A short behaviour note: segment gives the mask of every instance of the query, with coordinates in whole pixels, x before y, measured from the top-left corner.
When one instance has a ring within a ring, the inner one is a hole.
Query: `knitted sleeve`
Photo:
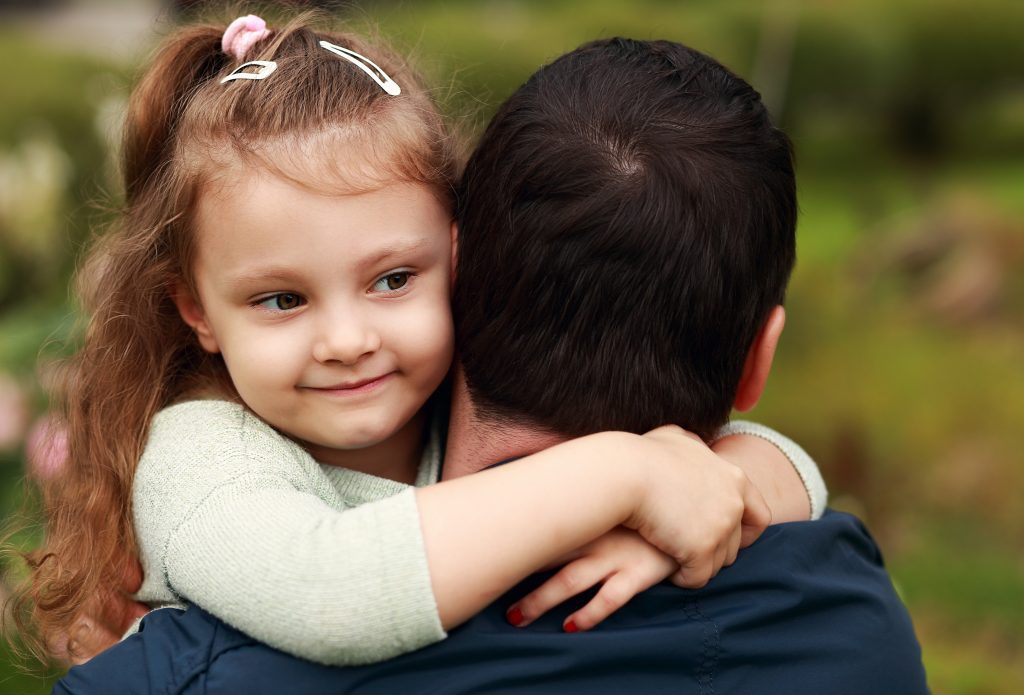
[[[141,597],[158,597],[162,588],[173,597],[194,603],[259,641],[297,656],[329,665],[354,665],[384,660],[445,638],[432,591],[414,492],[410,487],[390,497],[349,509],[308,454],[237,405],[216,401],[196,401],[172,407],[155,417],[136,479],[134,512],[146,577]]]
[[[828,502],[828,492],[819,468],[813,459],[796,443],[773,429],[760,424],[744,421],[731,421],[721,428],[716,434],[712,443],[725,437],[736,434],[744,434],[759,437],[771,443],[783,453],[793,466],[801,480],[810,500],[811,520],[820,518]]]

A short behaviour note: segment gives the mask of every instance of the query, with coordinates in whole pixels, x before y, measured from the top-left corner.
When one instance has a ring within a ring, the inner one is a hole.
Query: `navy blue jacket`
[[[532,577],[437,644],[384,663],[354,668],[331,668],[300,660],[257,643],[200,609],[157,611],[144,619],[141,632],[74,670],[55,687],[54,693],[182,693],[192,694],[367,693],[663,693],[705,695],[728,693],[827,693],[831,695],[895,695],[927,692],[920,651],[908,613],[893,589],[877,546],[861,523],[851,515],[829,512],[821,520],[773,526],[702,590],[683,590],[665,583],[646,591],[590,633],[561,633],[560,623],[572,608],[560,609],[527,629],[512,628],[504,619],[504,608],[549,575]]]

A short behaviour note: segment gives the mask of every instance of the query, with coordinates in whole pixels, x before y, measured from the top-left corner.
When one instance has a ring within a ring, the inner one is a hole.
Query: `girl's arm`
[[[559,563],[564,566],[557,574],[508,608],[509,621],[516,626],[525,626],[570,598],[601,584],[596,596],[584,606],[564,619],[563,624],[568,631],[591,629],[627,603],[633,596],[670,577],[677,570],[673,559],[648,544],[635,533],[622,529],[616,529],[581,548]],[[819,519],[827,503],[827,490],[817,465],[805,451],[791,440],[769,428],[752,422],[734,421],[722,428],[713,440],[712,449],[743,470],[762,493],[771,510],[773,523]],[[727,567],[736,559],[733,553],[722,564]]]
[[[289,451],[265,448],[277,433],[249,427],[225,445],[222,429],[243,414],[206,413],[153,427],[136,483],[136,519],[148,585],[164,583],[173,594],[195,603],[263,642],[306,658],[333,664],[376,662],[443,638],[443,629],[465,620],[530,572],[623,523],[674,557],[682,583],[703,584],[740,538],[741,517],[758,533],[768,519],[767,510],[743,473],[712,454],[704,444],[672,427],[641,436],[606,432],[575,440],[503,467],[345,510],[332,507],[294,476],[298,467]],[[274,469],[275,463],[291,456],[293,461]],[[279,447],[296,446],[278,437]]]
[[[511,464],[420,489],[417,493],[432,582],[441,618],[446,627],[457,625],[483,608],[522,578],[622,524],[674,559],[674,582],[692,588],[703,586],[742,543],[751,543],[769,522],[769,511],[743,472],[712,454],[700,440],[674,427],[665,427],[639,437],[622,433],[603,433],[565,442]]]

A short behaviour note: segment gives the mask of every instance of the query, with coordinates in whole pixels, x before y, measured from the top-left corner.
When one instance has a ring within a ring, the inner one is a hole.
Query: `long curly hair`
[[[89,253],[75,280],[87,324],[80,350],[62,365],[52,404],[67,434],[69,460],[58,476],[37,482],[47,524],[43,546],[26,554],[28,579],[14,591],[7,607],[24,649],[44,662],[87,658],[91,620],[123,582],[127,566],[135,566],[137,555],[131,508],[133,478],[153,414],[195,388],[215,388],[230,395],[233,391],[221,358],[204,352],[174,306],[171,287],[194,289],[191,272],[195,249],[192,215],[205,188],[226,181],[242,167],[261,167],[298,184],[330,194],[360,193],[397,180],[427,184],[450,209],[462,159],[462,140],[450,130],[431,94],[407,63],[379,42],[324,28],[320,15],[304,12],[254,45],[242,61],[224,54],[219,46],[226,24],[198,23],[180,28],[164,41],[130,97],[122,149],[124,208]],[[357,66],[318,46],[323,39],[371,58],[402,87],[400,96],[390,96]],[[275,60],[277,72],[263,80],[220,81],[244,61]]]

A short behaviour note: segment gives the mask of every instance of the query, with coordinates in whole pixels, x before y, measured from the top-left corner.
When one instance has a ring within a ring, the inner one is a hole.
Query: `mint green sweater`
[[[352,665],[382,661],[445,638],[432,590],[413,487],[386,479],[316,462],[306,451],[238,404],[219,400],[195,400],[170,406],[155,415],[133,487],[133,515],[145,578],[136,599],[155,607],[197,605],[257,640],[294,655],[329,665]],[[809,493],[813,518],[820,516],[827,494],[815,463],[796,444],[761,425],[736,422],[726,427],[718,436],[741,432],[764,437],[789,456]],[[429,485],[439,479],[440,453],[436,435],[425,450],[415,486]]]
[[[155,415],[133,487],[133,515],[145,578],[137,599],[152,606],[198,605],[238,629],[275,648],[324,664],[349,665],[381,661],[445,638],[433,596],[414,492],[410,486],[351,470],[318,464],[304,449],[237,404],[213,399],[179,403]],[[425,485],[438,480],[440,456],[436,437],[424,453],[416,485]]]

